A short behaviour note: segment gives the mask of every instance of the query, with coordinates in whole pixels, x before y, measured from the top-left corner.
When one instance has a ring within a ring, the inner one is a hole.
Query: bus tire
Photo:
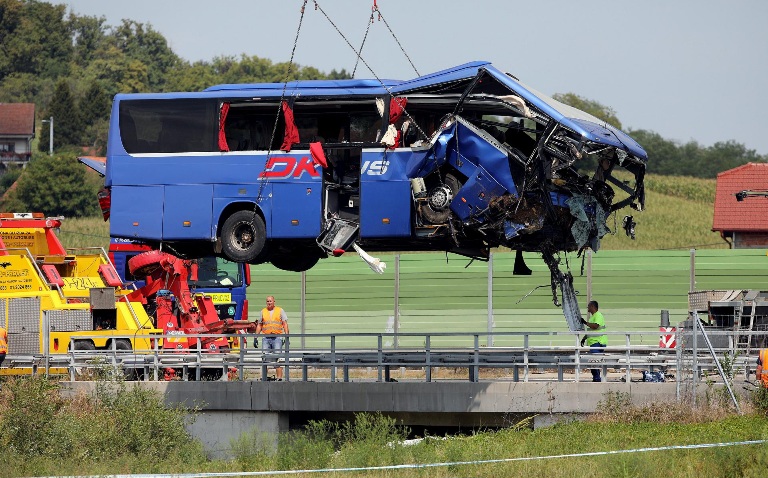
[[[222,251],[226,259],[234,262],[247,263],[253,262],[262,251],[266,241],[266,228],[263,219],[253,211],[242,210],[234,213],[226,219],[222,227],[221,237]]]
[[[459,180],[453,175],[449,173],[445,176],[444,184],[437,187],[429,192],[430,200],[421,209],[422,215],[426,221],[432,224],[445,224],[451,214],[450,201],[457,193],[461,187]],[[439,208],[432,206],[436,201],[431,196],[439,197],[441,204]]]

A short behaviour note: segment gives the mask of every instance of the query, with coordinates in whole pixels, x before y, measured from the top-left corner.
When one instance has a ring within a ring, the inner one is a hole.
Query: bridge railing
[[[588,369],[600,369],[605,378],[627,381],[640,380],[646,376],[643,372],[662,372],[654,377],[672,381],[677,377],[717,380],[717,362],[732,376],[743,375],[747,380],[756,367],[757,347],[749,353],[734,346],[747,335],[754,343],[766,343],[768,333],[721,330],[706,332],[714,349],[708,350],[699,334],[698,347],[690,330],[679,329],[674,332],[675,349],[648,345],[650,332],[606,332],[609,345],[597,353],[579,345],[582,334],[574,332],[498,332],[493,334],[495,343],[505,345],[487,346],[487,332],[402,333],[285,334],[282,350],[267,352],[252,344],[263,337],[251,334],[214,335],[210,334],[191,334],[186,337],[204,341],[225,337],[233,347],[214,351],[204,348],[164,350],[157,339],[154,349],[142,351],[118,350],[114,347],[104,350],[78,350],[38,355],[9,355],[3,365],[3,372],[66,374],[73,380],[91,380],[110,370],[120,370],[127,378],[145,380],[270,380],[275,366],[285,367],[285,381],[373,381],[420,380],[428,382],[445,380],[576,381],[592,380]],[[238,347],[244,337],[251,347]],[[553,336],[559,336],[558,340],[547,340]],[[550,345],[566,342],[572,345]]]

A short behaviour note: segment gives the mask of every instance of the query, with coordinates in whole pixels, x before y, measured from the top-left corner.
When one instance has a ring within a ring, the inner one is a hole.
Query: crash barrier
[[[394,334],[293,334],[284,336],[284,348],[279,352],[266,353],[257,347],[232,348],[228,350],[186,349],[163,350],[157,335],[153,336],[155,349],[145,352],[119,350],[115,347],[103,350],[79,350],[72,348],[64,353],[37,355],[9,355],[4,364],[5,371],[26,370],[30,373],[68,374],[71,380],[90,380],[99,376],[98,371],[110,368],[122,370],[127,378],[146,380],[270,380],[273,368],[279,365],[285,368],[284,380],[348,382],[352,380],[351,372],[363,370],[354,380],[394,381],[392,370],[413,371],[411,376],[400,375],[399,379],[431,381],[465,379],[472,382],[483,380],[541,381],[574,381],[591,380],[589,369],[601,369],[604,377],[610,371],[614,380],[637,381],[689,380],[693,382],[705,380],[721,381],[725,372],[727,380],[741,374],[748,380],[756,367],[758,350],[747,353],[736,346],[744,333],[765,339],[767,332],[706,331],[707,339],[682,327],[676,331],[677,348],[672,349],[643,345],[649,332],[607,332],[610,345],[598,353],[590,353],[589,347],[579,347],[580,334],[572,332],[495,333],[495,339],[510,345],[489,347],[483,345],[486,333],[400,334],[401,341],[419,341],[423,346],[394,347]],[[572,341],[572,346],[534,345],[536,338],[562,336]],[[252,334],[223,335],[230,341],[245,338],[251,344],[260,337]],[[202,340],[222,336],[209,334],[187,335]],[[348,342],[371,343],[371,347],[349,346]],[[445,369],[452,371],[450,376],[439,376],[436,371]],[[303,340],[312,343],[312,347],[294,347]],[[704,347],[707,342],[714,347]]]

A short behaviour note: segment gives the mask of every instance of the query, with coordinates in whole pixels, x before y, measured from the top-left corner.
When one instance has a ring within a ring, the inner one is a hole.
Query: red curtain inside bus
[[[230,108],[230,103],[224,102],[221,107],[220,119],[218,139],[218,144],[220,151],[225,152],[230,151],[226,138],[225,132],[225,128],[226,118]]]
[[[282,101],[282,107],[285,123],[285,130],[283,143],[281,147],[281,151],[290,152],[292,145],[300,142],[299,134],[295,122],[292,108],[286,101]]]
[[[314,163],[320,165],[324,168],[328,168],[326,157],[324,151],[320,142],[314,142],[309,145],[310,152]]]
[[[407,98],[403,97],[392,97],[390,101],[389,112],[389,124],[393,124],[399,120],[403,114],[405,107],[407,103]]]

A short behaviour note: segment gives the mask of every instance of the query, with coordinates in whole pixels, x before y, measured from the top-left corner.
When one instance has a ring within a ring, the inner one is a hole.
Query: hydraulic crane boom
[[[213,352],[229,349],[229,345],[225,337],[189,337],[195,334],[223,334],[241,331],[255,332],[255,323],[230,319],[220,320],[217,314],[212,299],[206,295],[193,293],[189,287],[189,279],[196,280],[197,270],[195,261],[183,260],[165,252],[157,251],[149,251],[131,258],[128,264],[130,271],[134,276],[147,276],[146,285],[130,294],[129,299],[147,304],[154,300],[156,307],[155,315],[157,327],[162,329],[167,338],[163,342],[163,349],[182,349],[203,348]]]

